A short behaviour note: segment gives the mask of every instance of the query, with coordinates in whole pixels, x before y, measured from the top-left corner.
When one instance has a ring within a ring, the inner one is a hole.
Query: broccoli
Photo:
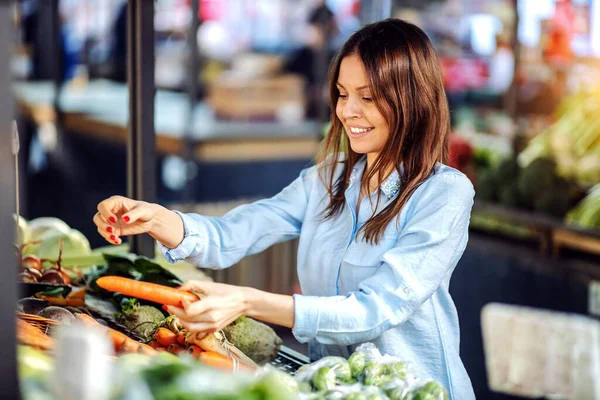
[[[516,158],[505,158],[501,163],[500,163],[496,169],[496,174],[497,178],[503,182],[511,181],[511,182],[519,176],[521,170]]]
[[[500,204],[510,208],[520,208],[524,205],[521,196],[516,180],[500,188],[499,187],[498,199]]]
[[[492,202],[497,200],[499,180],[495,170],[487,169],[489,170],[483,170],[479,175],[477,179],[476,192],[477,197],[483,200]]]
[[[569,194],[567,190],[552,189],[552,190],[541,193],[539,195],[535,200],[534,205],[535,210],[550,215],[561,218],[565,217],[570,207],[570,203]]]
[[[536,199],[543,193],[548,192],[552,192],[556,178],[556,164],[554,160],[550,158],[538,158],[521,171],[517,183],[520,195],[524,206],[530,209],[535,209]]]

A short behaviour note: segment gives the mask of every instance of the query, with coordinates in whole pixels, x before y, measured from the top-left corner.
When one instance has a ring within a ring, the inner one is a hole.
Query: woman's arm
[[[156,240],[169,249],[174,249],[183,241],[185,232],[182,218],[177,213],[159,205],[160,208],[155,217],[152,228],[148,233]]]
[[[229,267],[248,255],[259,253],[273,244],[298,237],[305,216],[310,191],[317,174],[316,166],[303,171],[298,178],[274,197],[246,205],[239,206],[222,217],[209,217],[196,214],[186,214],[175,211],[166,211],[161,213],[160,222],[152,234],[158,241],[164,256],[171,263],[181,260],[185,260],[199,267],[218,269]]]
[[[292,296],[274,294],[247,287],[239,287],[231,285],[204,281],[189,281],[179,289],[203,294],[202,300],[193,302],[184,302],[183,307],[170,306],[165,308],[168,312],[177,316],[184,327],[188,330],[194,332],[215,332],[230,324],[240,316],[248,316],[261,321],[291,328],[294,326],[294,301]]]

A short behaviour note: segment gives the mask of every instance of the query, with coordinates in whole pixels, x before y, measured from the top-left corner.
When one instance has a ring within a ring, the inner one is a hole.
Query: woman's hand
[[[196,292],[203,295],[202,300],[192,302],[186,301],[183,303],[183,307],[167,306],[164,307],[168,312],[178,317],[180,322],[185,329],[191,332],[206,333],[216,332],[232,323],[240,316],[245,315],[248,310],[247,298],[248,288],[225,284],[202,281],[189,281],[182,286],[180,290]]]
[[[184,233],[183,222],[177,214],[157,204],[134,200],[123,196],[113,196],[98,204],[98,211],[94,216],[93,220],[97,227],[98,231],[109,243],[117,245],[123,243],[120,237],[147,233],[168,247],[173,248],[183,241]]]

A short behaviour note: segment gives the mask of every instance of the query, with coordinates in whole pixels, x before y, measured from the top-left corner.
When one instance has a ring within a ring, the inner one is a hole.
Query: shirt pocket
[[[361,282],[373,276],[376,272],[380,264],[380,259],[383,254],[395,246],[397,239],[396,235],[383,236],[381,241],[376,245],[372,245],[363,241],[359,242],[353,242],[347,250],[343,257],[340,267],[340,271],[338,283],[339,295],[345,295],[358,290]]]

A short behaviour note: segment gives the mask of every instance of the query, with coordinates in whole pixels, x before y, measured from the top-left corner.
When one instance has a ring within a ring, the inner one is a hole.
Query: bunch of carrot
[[[232,357],[214,351],[204,350],[196,344],[186,342],[186,331],[177,329],[173,324],[167,324],[168,328],[163,326],[157,329],[149,346],[156,351],[166,351],[178,355],[184,353],[188,353],[195,359],[207,365],[228,370],[234,370],[236,365],[242,370],[253,370],[252,366],[247,366],[243,363],[235,363]],[[200,300],[198,296],[189,292],[148,282],[139,281],[117,276],[104,276],[96,280],[97,285],[106,290],[164,305],[169,305],[181,307],[185,299],[191,302]]]
[[[113,329],[104,326],[100,324],[93,318],[86,314],[82,313],[76,315],[79,321],[88,326],[96,327],[104,331],[109,337],[113,343],[116,353],[140,353],[148,355],[152,355],[156,354],[156,350],[151,347],[130,338],[126,335]]]

